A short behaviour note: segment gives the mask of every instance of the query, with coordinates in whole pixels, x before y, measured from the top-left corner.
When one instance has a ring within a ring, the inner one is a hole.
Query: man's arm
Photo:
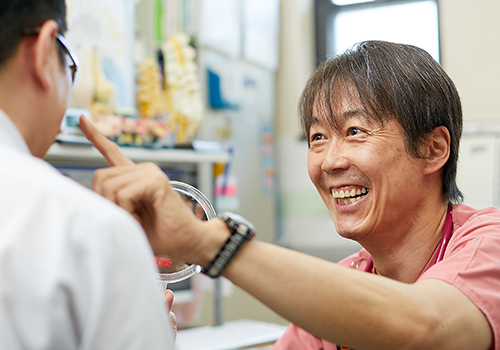
[[[347,268],[277,246],[259,242],[248,242],[236,256],[223,275],[284,317],[318,337],[340,344],[345,344],[357,349],[401,349],[424,348],[447,349],[489,349],[492,341],[492,333],[485,317],[473,303],[457,288],[438,280],[423,280],[411,285]]]

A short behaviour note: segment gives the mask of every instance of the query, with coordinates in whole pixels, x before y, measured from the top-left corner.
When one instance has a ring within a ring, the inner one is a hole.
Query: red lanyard
[[[447,214],[444,225],[441,239],[437,249],[438,251],[436,259],[434,263],[435,264],[439,262],[443,259],[445,251],[451,237],[452,233],[452,206],[453,205],[449,204],[447,210]],[[365,269],[365,273],[366,272],[372,273],[373,269],[373,261],[370,256],[370,258]],[[337,345],[337,350],[341,350],[344,349],[349,350],[353,350],[349,347],[341,346]]]
[[[452,206],[453,205],[449,204],[447,210],[447,214],[444,225],[443,230],[442,236],[437,249],[438,251],[434,264],[439,263],[443,259],[445,251],[450,239],[452,234]],[[373,261],[371,256],[364,271],[371,273],[373,269]]]
[[[447,214],[443,230],[443,232],[440,243],[438,247],[438,254],[434,263],[435,264],[443,260],[444,254],[447,247],[452,234],[452,205],[450,204],[448,205]]]

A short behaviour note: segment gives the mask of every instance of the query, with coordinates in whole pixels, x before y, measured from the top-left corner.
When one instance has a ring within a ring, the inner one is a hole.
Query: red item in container
[[[160,266],[171,267],[172,265],[172,261],[170,259],[166,258],[155,257],[155,263]]]

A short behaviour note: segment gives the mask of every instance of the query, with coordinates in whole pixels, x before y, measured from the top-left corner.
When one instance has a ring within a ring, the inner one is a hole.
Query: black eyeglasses
[[[56,37],[57,40],[61,46],[64,52],[65,60],[67,65],[70,69],[71,73],[72,83],[74,83],[76,72],[78,68],[79,62],[76,56],[70,48],[66,40],[62,35],[58,33]],[[31,29],[25,28],[23,31],[23,35],[34,35],[39,34],[40,28]]]

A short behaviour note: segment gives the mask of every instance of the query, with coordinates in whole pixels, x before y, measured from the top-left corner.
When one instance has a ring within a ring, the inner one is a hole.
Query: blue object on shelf
[[[214,109],[230,109],[235,110],[239,109],[239,106],[235,104],[232,104],[225,100],[222,94],[221,88],[221,84],[219,75],[207,68],[208,82],[208,97],[209,101],[208,102],[210,107]]]

